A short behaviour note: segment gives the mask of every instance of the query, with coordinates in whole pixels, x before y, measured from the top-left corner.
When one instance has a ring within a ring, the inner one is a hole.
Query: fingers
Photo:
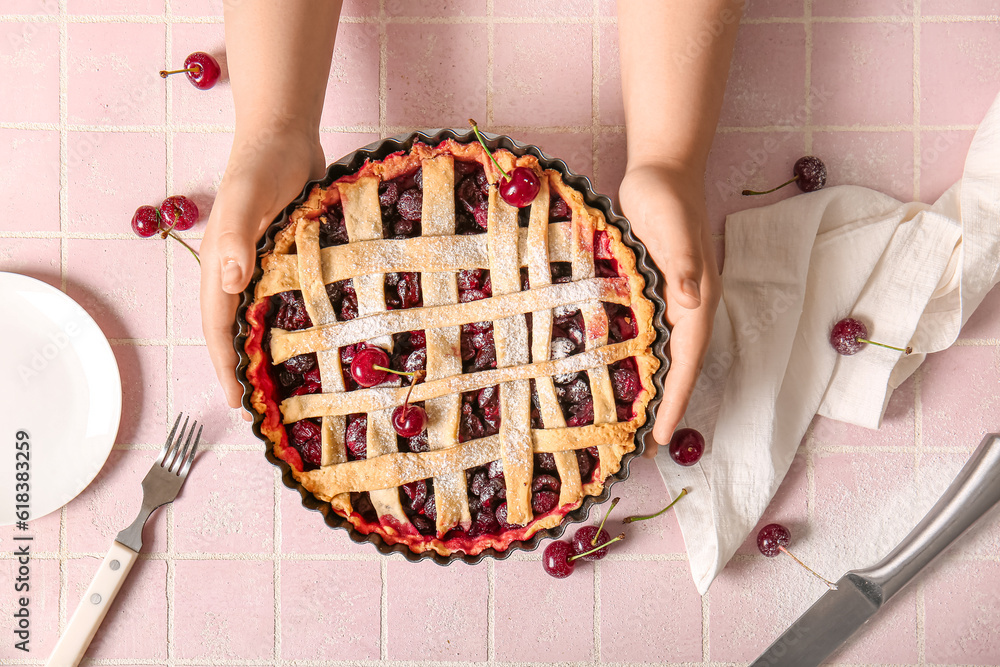
[[[702,304],[702,288],[701,284],[704,268],[701,233],[697,228],[692,229],[686,224],[679,225],[675,224],[673,232],[668,234],[664,276],[670,296],[682,307],[693,310]]]
[[[240,294],[250,282],[255,265],[255,247],[263,211],[257,211],[251,198],[242,196],[231,188],[220,192],[212,212],[201,253],[202,263],[201,298],[202,324],[210,357],[230,408],[240,408],[243,390],[235,375],[238,356],[233,346],[236,311],[240,300]]]

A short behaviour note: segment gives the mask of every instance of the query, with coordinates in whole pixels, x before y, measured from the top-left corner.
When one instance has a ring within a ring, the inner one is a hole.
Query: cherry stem
[[[174,70],[161,70],[159,73],[160,77],[165,79],[167,76],[178,73],[192,73],[196,74],[200,73],[202,69],[200,65],[196,64],[189,68]]]
[[[402,416],[405,419],[408,409],[408,402],[414,386],[425,373],[425,371],[418,370],[413,372],[399,372],[400,374],[413,375],[413,380],[409,386],[406,396],[405,396],[403,405]],[[373,365],[373,368],[381,370],[388,370],[391,372],[397,372],[383,367]]]
[[[863,343],[870,344],[897,351],[902,352],[906,355],[912,354],[912,347],[908,346],[904,349],[899,347],[889,345],[877,342],[867,339],[859,337],[855,337],[857,341]]]
[[[763,191],[755,191],[747,189],[743,190],[741,194],[745,196],[758,195],[762,195],[771,193],[790,184],[799,178],[796,176],[782,184],[769,190]]]
[[[683,488],[676,498],[672,501],[663,509],[651,515],[639,516],[631,516],[624,519],[622,523],[628,523],[655,518],[661,515],[670,509],[683,497],[689,493],[687,489]]]
[[[613,543],[623,540],[626,534],[622,533],[621,534],[597,547],[573,556],[567,558],[567,562],[571,562],[578,558],[597,552]]]
[[[823,577],[806,565],[783,546],[778,546],[779,550],[785,553],[789,556],[809,572],[822,581],[832,590],[838,590],[837,585]]]
[[[510,180],[508,173],[500,166],[485,143],[484,139],[479,132],[476,121],[470,118],[469,122],[478,140],[486,151],[486,153],[493,163],[503,176],[503,180],[508,181]]]
[[[417,375],[417,373],[421,373],[424,371],[414,371],[410,372],[406,371],[400,371],[393,369],[377,365],[373,365],[372,368],[374,369],[383,371],[398,375],[404,375],[413,377]]]
[[[162,230],[161,235],[161,239],[166,239],[169,234],[176,226],[180,219],[180,215],[178,211],[174,208],[174,222],[168,227]],[[162,223],[163,217],[159,210],[156,211],[158,220]]]
[[[167,231],[168,235],[177,241],[186,248],[188,249],[198,262],[200,265],[200,258],[199,253],[195,250],[187,243],[182,239],[171,231]]]
[[[604,517],[598,527],[598,529],[591,541],[591,545],[594,546],[597,544],[597,539],[605,523],[611,512],[621,499],[617,497],[612,500],[612,501],[604,516]]]

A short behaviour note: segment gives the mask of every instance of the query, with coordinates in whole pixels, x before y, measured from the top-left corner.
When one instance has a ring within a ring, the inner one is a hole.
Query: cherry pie
[[[262,271],[245,316],[250,328],[245,344],[252,405],[262,415],[261,430],[304,487],[365,534],[378,533],[389,544],[405,543],[413,552],[477,554],[489,548],[499,551],[557,524],[587,496],[600,494],[606,477],[618,471],[622,456],[635,448],[634,435],[655,392],[651,378],[660,363],[649,348],[654,339],[653,304],[643,296],[644,282],[619,232],[554,170],[543,170],[535,157],[496,151],[493,156],[505,170],[527,166],[540,177],[541,188],[531,205],[518,210],[502,201],[495,186],[500,174],[481,145],[448,140],[434,146],[418,143],[324,187],[316,185],[275,237],[274,248],[260,259]],[[415,377],[388,373],[384,382],[371,388],[359,387],[351,373],[352,360],[373,345],[385,350],[392,370],[419,373]],[[412,388],[410,402],[426,410],[427,430],[404,438],[393,429],[391,415]]]

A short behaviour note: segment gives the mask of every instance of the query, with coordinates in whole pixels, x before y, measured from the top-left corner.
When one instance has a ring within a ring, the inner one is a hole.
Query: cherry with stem
[[[818,158],[814,156],[805,156],[796,161],[793,168],[793,178],[775,187],[765,191],[743,190],[741,195],[748,196],[769,194],[790,184],[796,182],[803,192],[812,192],[823,188],[826,183],[827,173],[825,164]]]
[[[874,341],[868,338],[869,333],[866,325],[862,321],[849,317],[837,322],[833,327],[830,334],[830,343],[839,354],[847,356],[853,355],[862,349],[866,343],[901,352],[905,355],[912,354],[912,347],[903,348]]]
[[[550,575],[556,578],[565,578],[572,574],[575,568],[575,561],[607,547],[611,544],[625,539],[625,535],[622,533],[605,544],[582,553],[574,553],[572,545],[561,540],[553,542],[543,551],[543,569]]]
[[[790,532],[785,526],[775,523],[764,526],[758,533],[757,542],[759,551],[766,557],[774,557],[783,552],[814,576],[822,581],[832,590],[838,590],[837,585],[823,577],[806,565],[786,548],[790,541]]]
[[[623,521],[623,523],[630,523],[655,518],[663,514],[673,507],[681,498],[688,494],[687,488],[683,488],[676,498],[669,503],[666,507],[655,513],[650,515],[642,515],[626,517]]]
[[[529,205],[536,197],[540,189],[540,181],[534,171],[526,167],[516,167],[508,174],[499,164],[493,156],[479,130],[475,120],[469,119],[470,124],[477,139],[496,168],[502,175],[499,187],[500,196],[507,204],[519,208]]]
[[[403,437],[413,437],[418,435],[427,427],[427,416],[424,409],[416,405],[408,404],[414,385],[425,377],[425,371],[421,370],[410,372],[399,372],[388,369],[378,368],[381,370],[413,376],[402,406],[396,407],[391,416],[391,423],[398,434]]]
[[[572,541],[574,553],[581,553],[590,551],[593,547],[606,547],[610,540],[610,536],[603,528],[611,512],[621,499],[614,497],[602,520],[598,526],[584,526],[577,531]],[[608,554],[608,548],[602,548],[585,557],[584,560],[593,561],[600,560]]]

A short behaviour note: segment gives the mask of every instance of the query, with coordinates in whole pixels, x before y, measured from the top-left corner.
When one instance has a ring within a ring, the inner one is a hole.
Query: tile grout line
[[[273,647],[275,664],[280,664],[282,647],[281,640],[282,617],[281,598],[281,573],[282,527],[280,488],[281,477],[279,468],[275,468],[273,472],[273,501],[274,505],[273,516],[273,530],[272,534],[274,561],[273,565],[274,625],[273,630],[274,634]]]
[[[815,430],[811,424],[807,431],[805,447],[807,487],[806,502],[807,502],[806,513],[807,520],[811,524],[815,518],[816,491],[815,474],[815,462],[814,457],[816,452],[815,441]]]
[[[486,83],[486,125],[492,132],[498,132],[493,127],[493,119],[494,115],[493,104],[493,85],[495,62],[495,11],[494,0],[487,0],[486,8],[487,18],[486,26],[487,28],[487,60]]]
[[[592,660],[598,664],[602,664],[601,621],[602,616],[601,603],[601,561],[595,561],[593,571],[594,604],[593,618],[592,620],[594,637],[592,651]]]
[[[914,423],[915,463],[914,470],[916,474],[919,470],[923,448],[922,419],[922,391],[923,367],[919,367],[914,374]],[[915,627],[917,654],[917,665],[926,665],[925,640],[925,625],[924,586],[922,581],[918,581],[916,591],[916,614]]]
[[[386,661],[388,658],[388,558],[382,557],[378,559],[380,564],[381,586],[380,619],[380,640],[379,645],[380,661]]]
[[[599,183],[598,176],[598,163],[600,151],[598,139],[600,135],[600,80],[602,64],[600,49],[601,38],[599,21],[600,15],[600,0],[593,0],[592,52],[592,111],[591,134],[592,163],[591,170],[594,184]],[[612,197],[613,202],[617,197]]]
[[[707,664],[710,662],[710,606],[709,591],[701,596],[702,628],[702,663]]]
[[[165,309],[166,313],[165,328],[166,335],[165,356],[166,385],[165,390],[165,418],[168,422],[174,409],[172,388],[173,362],[173,249],[172,244],[164,243],[165,273]],[[176,582],[175,564],[173,559],[174,547],[174,509],[172,501],[165,508],[167,558],[165,559],[166,571],[166,619],[167,629],[166,664],[170,667],[175,666],[174,643],[175,634],[174,621],[174,602]],[[169,195],[173,185],[173,164],[172,105],[173,101],[172,86],[166,84],[164,98],[164,132],[163,136],[165,152],[165,194]],[[172,51],[172,13],[170,0],[165,0],[164,7],[166,15],[164,41],[164,64],[169,68]]]
[[[68,124],[68,28],[66,20],[68,0],[59,0],[57,17],[59,29],[59,116],[60,184],[59,199],[60,231],[62,236],[68,229],[68,157],[69,153],[67,128]],[[68,508],[64,505],[60,510],[59,537],[59,578],[58,623],[59,637],[64,633],[68,622],[68,560]],[[60,287],[64,294],[67,290],[68,239],[60,239]]]
[[[803,6],[805,49],[804,61],[805,69],[805,100],[804,104],[805,114],[804,135],[804,153],[809,156],[812,152],[813,132],[812,123],[813,119],[812,98],[811,92],[812,82],[813,29],[812,0],[804,0]]]
[[[377,131],[380,139],[385,138],[387,134],[387,93],[388,89],[387,68],[388,47],[387,24],[385,9],[385,0],[379,0],[379,12],[378,16],[379,38],[379,114]]]
[[[921,168],[921,130],[920,125],[921,117],[920,96],[921,92],[920,79],[920,49],[922,28],[921,21],[921,9],[920,0],[914,0],[912,22],[913,56],[913,79],[912,83],[913,91],[913,201],[920,201],[921,181],[922,177]]]
[[[487,596],[487,633],[486,637],[487,649],[487,662],[492,665],[496,662],[495,639],[495,561],[491,558],[487,564],[487,581],[488,585]]]

